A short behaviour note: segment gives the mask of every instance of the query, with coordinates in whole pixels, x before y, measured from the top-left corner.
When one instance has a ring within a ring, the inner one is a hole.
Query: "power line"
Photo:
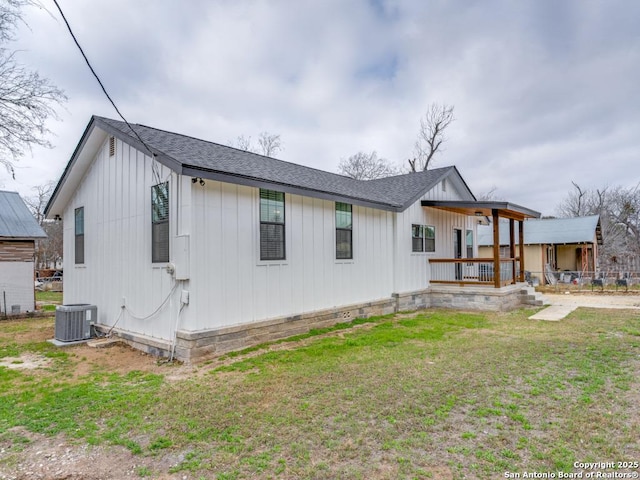
[[[99,77],[95,71],[73,32],[70,25],[65,16],[57,0],[53,0],[53,1],[66,25],[71,36],[83,57],[91,72],[99,84],[103,92],[118,114],[121,118],[151,155],[152,159],[156,156],[149,147],[142,139],[139,134],[135,131],[120,111],[113,100],[108,93]],[[157,168],[154,161],[152,169],[158,183],[160,183],[159,173],[157,172]]]

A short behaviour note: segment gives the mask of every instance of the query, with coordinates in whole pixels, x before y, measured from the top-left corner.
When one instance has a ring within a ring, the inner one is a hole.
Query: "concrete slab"
[[[58,347],[72,346],[75,345],[83,344],[88,342],[88,339],[75,341],[60,341],[54,338],[55,339],[51,339],[47,340],[49,342]]]
[[[572,295],[568,293],[566,294],[545,294],[545,299],[549,301],[551,306],[528,318],[535,320],[541,320],[556,321],[560,320],[579,307],[610,309],[621,309],[640,310],[640,296],[632,295]]]
[[[97,348],[103,348],[108,347],[114,345],[118,343],[125,343],[119,338],[112,337],[108,338],[103,338],[93,339],[86,344],[90,347]]]
[[[581,307],[596,308],[619,309],[631,309],[635,310],[640,309],[640,296],[634,295],[605,295],[607,294],[587,295],[557,294],[545,294],[545,297],[549,300],[552,305],[572,305]]]
[[[527,318],[534,320],[558,321],[564,318],[578,307],[577,305],[552,305]]]

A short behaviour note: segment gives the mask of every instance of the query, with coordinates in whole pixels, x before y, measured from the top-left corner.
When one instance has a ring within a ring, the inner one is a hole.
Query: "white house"
[[[475,256],[477,215],[506,214],[517,220],[537,213],[511,204],[479,204],[454,166],[370,181],[362,181],[145,126],[92,117],[46,208],[47,218],[64,217],[65,303],[97,304],[100,327],[151,353],[192,360],[358,317],[432,305],[435,292],[431,284],[430,259]],[[495,290],[509,297],[508,287]],[[488,308],[505,308],[503,302]]]
[[[0,191],[0,311],[3,315],[8,314],[15,314],[34,311],[35,307],[34,272],[35,239],[46,238],[46,235],[17,192]]]

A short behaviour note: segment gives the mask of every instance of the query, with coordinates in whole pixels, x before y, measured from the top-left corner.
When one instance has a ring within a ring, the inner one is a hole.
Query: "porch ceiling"
[[[526,218],[538,218],[542,215],[538,212],[509,202],[487,201],[442,201],[422,200],[421,205],[424,207],[429,207],[471,216],[487,217],[491,218],[493,210],[497,210],[498,217],[516,220],[523,220]]]

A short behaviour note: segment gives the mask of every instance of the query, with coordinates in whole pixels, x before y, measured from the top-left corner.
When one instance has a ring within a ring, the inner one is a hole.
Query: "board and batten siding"
[[[313,311],[389,298],[392,292],[393,213],[353,205],[353,260],[335,260],[335,202],[289,194],[285,194],[285,238],[286,260],[261,261],[259,250],[259,189],[207,180],[204,186],[195,185],[192,189],[191,247],[190,258],[190,306],[184,313],[179,328],[195,331],[301,314]]]
[[[114,157],[110,156],[108,136],[94,160],[65,209],[64,216],[64,253],[65,275],[64,304],[86,303],[98,305],[98,322],[105,325],[113,325],[117,320],[118,328],[156,338],[167,339],[173,327],[179,306],[174,297],[157,315],[143,321],[132,316],[144,317],[153,312],[170,293],[174,281],[166,271],[166,264],[152,264],[151,259],[151,186],[157,183],[152,172],[151,158],[117,139]],[[84,207],[84,264],[75,264],[75,229],[74,212],[78,207]],[[175,217],[176,175],[158,164],[159,178],[169,182],[170,213]],[[121,307],[123,303],[127,308],[125,312]]]
[[[106,135],[103,143],[64,211],[65,303],[85,303],[98,305],[98,323],[167,343],[172,343],[176,330],[197,332],[340,307],[387,299],[393,294],[422,290],[429,286],[429,258],[453,257],[453,227],[475,230],[475,219],[420,206],[421,199],[463,199],[451,183],[445,192],[439,184],[402,213],[396,213],[353,205],[352,214],[353,260],[336,260],[335,202],[285,193],[285,218],[286,260],[260,261],[259,218],[259,188],[206,180],[203,186],[158,164],[159,179],[169,182],[170,263],[175,264],[178,280],[168,273],[166,264],[151,262],[151,187],[159,182],[153,172],[151,157],[116,139],[115,155],[110,156],[109,139]],[[431,254],[411,253],[411,224],[436,226],[436,252]],[[85,262],[75,265],[74,211],[84,206]],[[180,306],[188,294],[188,306]]]
[[[459,193],[451,182],[447,182],[447,188],[443,189],[441,182],[404,211],[397,214],[397,244],[396,255],[395,288],[394,292],[401,293],[423,290],[429,286],[430,278],[430,268],[428,262],[429,258],[454,258],[454,229],[461,229],[464,243],[466,229],[474,231],[474,257],[477,251],[476,240],[476,219],[465,215],[457,214],[433,208],[421,206],[421,200],[468,200]],[[435,240],[435,253],[421,253],[412,252],[412,233],[411,228],[413,224],[434,226],[436,231]],[[463,256],[465,255],[463,243]]]

